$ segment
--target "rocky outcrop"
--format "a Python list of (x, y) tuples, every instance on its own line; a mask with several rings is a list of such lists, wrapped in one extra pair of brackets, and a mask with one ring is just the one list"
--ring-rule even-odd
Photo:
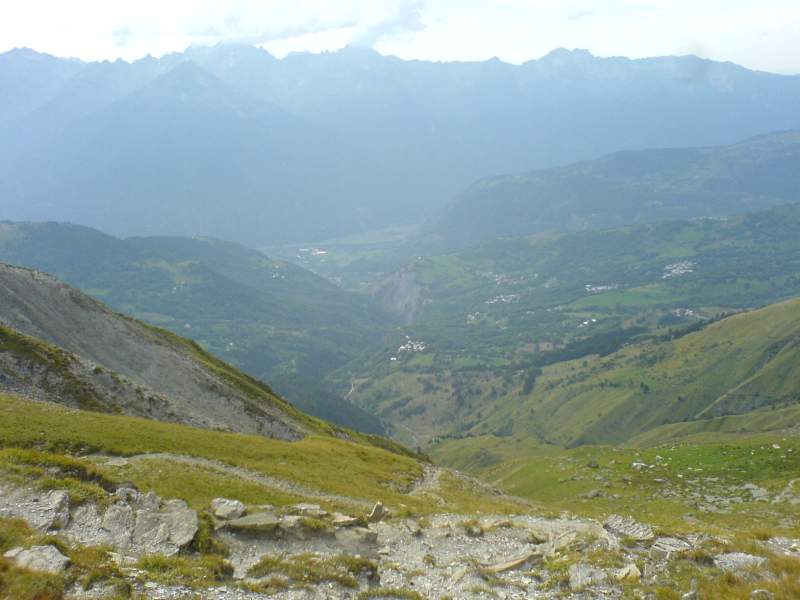
[(198, 530), (199, 523), (198, 514), (181, 499), (163, 500), (152, 492), (144, 494), (130, 488), (122, 488), (109, 498), (110, 504), (104, 511), (93, 502), (70, 508), (68, 494), (59, 490), (44, 492), (31, 489), (0, 485), (0, 517), (15, 517), (24, 519), (32, 526), (45, 532), (60, 531), (67, 539), (83, 545), (109, 545), (118, 553), (125, 556), (137, 556), (145, 554), (157, 554), (172, 555), (187, 547), (193, 540)]
[(655, 534), (650, 526), (636, 521), (630, 517), (623, 517), (619, 515), (612, 515), (604, 522), (604, 527), (610, 532), (618, 536), (641, 542), (651, 541), (655, 539)]
[[(189, 342), (114, 312), (81, 292), (44, 273), (0, 263), (0, 326), (13, 335), (27, 335), (26, 347), (42, 349), (36, 354), (14, 352), (17, 344), (0, 345), (0, 366), (12, 374), (0, 383), (0, 390), (23, 392), (29, 397), (74, 405), (82, 399), (91, 405), (80, 408), (117, 412), (200, 427), (257, 434), (288, 440), (302, 438), (310, 428), (302, 415), (268, 389), (214, 360)], [(50, 387), (69, 389), (73, 383), (86, 390), (86, 394), (71, 395), (47, 392)], [(246, 385), (237, 385), (236, 377), (244, 378)]]

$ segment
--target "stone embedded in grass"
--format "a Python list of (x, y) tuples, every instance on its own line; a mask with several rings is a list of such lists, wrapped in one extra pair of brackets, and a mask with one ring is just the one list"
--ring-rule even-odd
[(70, 559), (62, 554), (57, 548), (51, 545), (35, 546), (27, 549), (19, 548), (13, 549), (4, 554), (4, 557), (12, 561), (19, 567), (35, 571), (57, 574), (64, 572), (70, 566)]
[(692, 546), (689, 542), (678, 538), (668, 537), (660, 537), (653, 543), (649, 554), (652, 559), (657, 561), (664, 560), (669, 560), (673, 555), (689, 551)]
[(760, 567), (766, 563), (766, 559), (762, 557), (740, 552), (735, 552), (731, 553), (726, 553), (718, 555), (714, 558), (714, 565), (718, 568), (724, 571), (738, 571), (744, 569)]
[(629, 517), (623, 517), (619, 515), (610, 515), (604, 524), (605, 529), (618, 536), (632, 539), (636, 541), (644, 542), (653, 540), (655, 535), (652, 529), (649, 525), (640, 523)]
[(211, 503), (211, 507), (216, 517), (220, 519), (227, 520), (236, 519), (241, 517), (244, 515), (245, 509), (243, 503), (237, 500), (222, 498), (214, 498)]
[(570, 566), (568, 573), (569, 577), (569, 586), (572, 591), (580, 591), (590, 587), (606, 583), (608, 576), (604, 571), (595, 568), (583, 563), (578, 563)]

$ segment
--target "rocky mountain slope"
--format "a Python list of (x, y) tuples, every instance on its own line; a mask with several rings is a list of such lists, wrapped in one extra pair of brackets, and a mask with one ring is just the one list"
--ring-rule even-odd
[(139, 238), (119, 239), (86, 227), (57, 223), (4, 223), (0, 223), (0, 261), (48, 272), (119, 311), (191, 339), (253, 377), (263, 380), (304, 411), (348, 427), (372, 433), (384, 432), (379, 421), (325, 388), (308, 389), (313, 381), (319, 382), (327, 373), (359, 355), (365, 347), (374, 344), (395, 320), (364, 297), (343, 291), (325, 279), (285, 261), (275, 260), (237, 244), (207, 238)]
[[(4, 361), (10, 368), (4, 387), (31, 386), (37, 381), (57, 391), (65, 386), (76, 385), (82, 390), (71, 400), (80, 404), (79, 398), (85, 394), (87, 403), (109, 407), (131, 414), (139, 414), (210, 428), (248, 432), (289, 439), (324, 430), (325, 426), (301, 413), (261, 383), (236, 371), (186, 340), (118, 314), (49, 275), (0, 263), (0, 324), (3, 328)], [(130, 397), (136, 398), (133, 404), (124, 403)], [(117, 396), (117, 387), (127, 391)], [(53, 346), (39, 344), (36, 339), (42, 340)], [(99, 390), (111, 393), (107, 398)]]
[(797, 190), (800, 185), (800, 131), (789, 131), (760, 136), (729, 146), (704, 148), (643, 150), (616, 153), (596, 160), (552, 169), (486, 178), (476, 183), (454, 199), (444, 210), (433, 229), (452, 244), (465, 245), (497, 236), (528, 234), (533, 232), (595, 229), (667, 219), (698, 217), (717, 217), (767, 208), (772, 205), (800, 200)]

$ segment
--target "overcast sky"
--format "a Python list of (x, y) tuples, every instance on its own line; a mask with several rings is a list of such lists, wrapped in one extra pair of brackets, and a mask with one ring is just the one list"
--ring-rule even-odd
[(124, 58), (129, 61), (150, 53), (157, 56), (195, 44), (242, 42), (257, 44), (280, 56), (292, 51), (332, 51), (348, 44), (374, 48), (384, 54), (428, 60), (482, 60), (496, 56), (508, 62), (518, 63), (542, 56), (555, 47), (586, 48), (600, 56), (622, 55), (636, 57), (692, 53), (717, 60), (728, 60), (753, 68), (784, 73), (800, 73), (800, 0), (228, 0), (0, 0), (0, 51), (25, 46), (61, 56), (74, 56), (89, 60)]

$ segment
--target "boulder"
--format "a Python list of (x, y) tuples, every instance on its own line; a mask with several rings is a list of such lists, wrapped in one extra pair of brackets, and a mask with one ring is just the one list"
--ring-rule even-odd
[(655, 534), (650, 526), (636, 521), (630, 517), (623, 517), (619, 515), (611, 515), (604, 524), (605, 529), (614, 534), (620, 537), (625, 537), (642, 542), (650, 541), (655, 538)]
[(62, 529), (68, 526), (70, 519), (70, 511), (69, 496), (67, 492), (62, 490), (52, 490), (46, 497), (42, 499), (41, 508), (46, 511), (48, 521), (46, 528)]
[(714, 558), (714, 563), (716, 567), (724, 571), (737, 571), (745, 569), (756, 568), (760, 567), (766, 563), (766, 559), (762, 557), (740, 552), (726, 553), (718, 555)]
[(243, 516), (246, 509), (241, 501), (224, 498), (215, 498), (211, 503), (211, 507), (214, 514), (217, 518), (225, 520), (237, 519)]
[(381, 502), (377, 502), (374, 506), (367, 520), (371, 523), (376, 523), (381, 521), (387, 516), (387, 512), (385, 508)]
[(168, 541), (181, 549), (191, 543), (195, 536), (199, 527), (199, 521), (196, 512), (188, 507), (187, 503), (180, 499), (172, 499), (164, 502), (160, 512), (157, 513), (161, 520), (166, 526), (168, 530)]
[(4, 557), (11, 560), (18, 566), (26, 569), (54, 574), (58, 574), (63, 572), (70, 566), (70, 559), (62, 554), (58, 549), (51, 545), (35, 546), (27, 549), (19, 548), (13, 549), (5, 554)]
[(580, 591), (593, 586), (600, 585), (607, 582), (608, 576), (604, 571), (595, 568), (583, 563), (578, 563), (570, 566), (568, 573), (569, 575), (569, 585), (571, 590), (575, 592)]

